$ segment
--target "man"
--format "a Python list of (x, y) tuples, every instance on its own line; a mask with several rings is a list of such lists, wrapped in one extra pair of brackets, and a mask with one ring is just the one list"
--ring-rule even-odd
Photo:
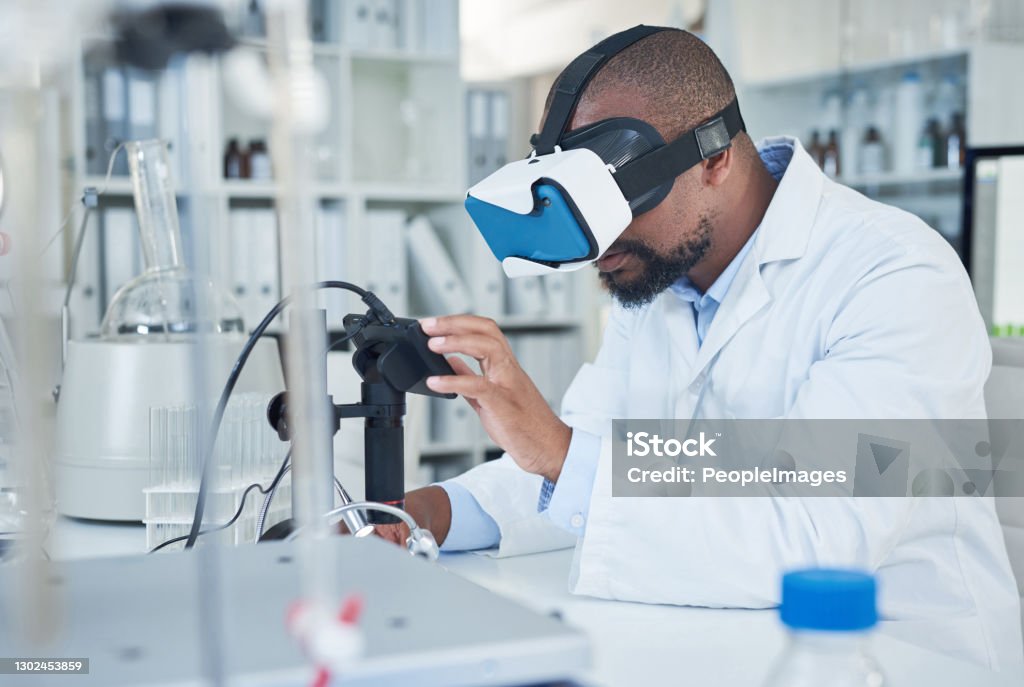
[[(1004, 670), (1022, 664), (1018, 600), (993, 503), (983, 498), (720, 498), (612, 498), (610, 484), (611, 418), (732, 418), (984, 418), (983, 386), (990, 368), (990, 349), (967, 276), (950, 246), (916, 217), (865, 198), (825, 177), (795, 139), (769, 139), (758, 148), (741, 132), (729, 148), (679, 175), (662, 203), (637, 217), (596, 263), (602, 281), (616, 301), (597, 359), (581, 369), (565, 397), (560, 418), (549, 409), (492, 321), (467, 315), (423, 320), (433, 351), (470, 355), (481, 363), (482, 375), (452, 357), (456, 376), (431, 378), (429, 387), (465, 397), (505, 456), (446, 483), (408, 493), (407, 508), (449, 550), (499, 547), (503, 555), (577, 543), (570, 587), (576, 593), (639, 602), (757, 608), (776, 605), (781, 571), (805, 565), (857, 566), (877, 571), (882, 610), (898, 635)], [(633, 117), (652, 124), (668, 142), (719, 112), (736, 97), (731, 79), (710, 48), (686, 31), (663, 31), (642, 39), (611, 58), (588, 84), (571, 120), (572, 130), (611, 117)], [(397, 542), (405, 532), (393, 525), (380, 533)]]

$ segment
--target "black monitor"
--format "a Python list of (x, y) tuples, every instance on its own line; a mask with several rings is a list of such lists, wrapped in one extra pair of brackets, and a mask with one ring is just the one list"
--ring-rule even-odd
[(1000, 146), (968, 149), (966, 153), (962, 226), (962, 257), (970, 274), (981, 311), (991, 334), (998, 336), (1024, 336), (1024, 146)]

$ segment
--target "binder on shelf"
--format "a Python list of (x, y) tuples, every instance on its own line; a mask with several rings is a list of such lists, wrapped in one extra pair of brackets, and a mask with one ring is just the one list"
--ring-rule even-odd
[(470, 445), (474, 442), (476, 417), (475, 412), (463, 398), (452, 399), (430, 398), (430, 441), (439, 444), (463, 444)]
[(493, 91), (490, 95), (490, 121), (488, 141), (488, 159), (491, 168), (489, 172), (499, 169), (507, 163), (507, 150), (509, 122), (509, 108), (508, 95), (502, 91)]
[(432, 315), (443, 315), (469, 312), (472, 308), (469, 293), (452, 260), (430, 222), (425, 216), (420, 215), (411, 220), (407, 229), (408, 245), (412, 290), (411, 295), (415, 297), (413, 305), (417, 312)]
[(472, 311), (476, 314), (497, 319), (505, 313), (505, 289), (507, 281), (497, 260), (461, 205), (449, 205), (431, 211), (429, 217), (437, 232), (444, 236), (452, 250), (452, 258), (470, 294)]
[(571, 318), (575, 312), (572, 306), (572, 275), (567, 273), (553, 273), (542, 276), (547, 306), (547, 315), (552, 318)]
[(349, 49), (364, 50), (373, 47), (374, 41), (373, 31), (374, 27), (374, 0), (343, 0), (343, 18), (342, 22), (343, 34), (343, 42)]
[(423, 52), (432, 55), (454, 55), (458, 48), (458, 33), (457, 0), (423, 0), (421, 7), (423, 20)]
[[(102, 87), (103, 143), (100, 153), (102, 173), (105, 173), (109, 158), (119, 144), (126, 140), (128, 123), (126, 117), (127, 97), (124, 71), (120, 68), (108, 67), (102, 72)], [(123, 154), (119, 154), (114, 165), (113, 174), (126, 175), (128, 171), (127, 162)]]
[(400, 0), (398, 19), (398, 32), (399, 48), (408, 53), (416, 53), (422, 50), (422, 34), (421, 30), (422, 20), (420, 9), (420, 0)]
[(118, 289), (141, 272), (141, 250), (135, 212), (131, 207), (109, 207), (103, 210), (102, 235), (103, 293), (103, 310), (108, 306)]
[[(430, 398), (429, 414), (430, 418), (430, 428), (429, 435), (431, 442), (441, 444), (464, 444), (471, 445), (476, 437), (478, 422), (474, 411), (463, 398), (454, 399)], [(465, 355), (455, 354), (479, 374), (480, 367), (477, 361)]]
[(487, 91), (475, 89), (467, 91), (467, 118), (468, 140), (467, 145), (468, 165), (467, 170), (469, 182), (472, 185), (483, 179), (492, 172), (489, 156), (489, 130), (490, 126), (489, 101)]
[[(336, 280), (347, 280), (346, 258), (347, 253), (343, 207), (333, 204), (320, 206), (317, 211), (316, 220), (316, 229), (317, 281)], [(317, 296), (319, 307), (326, 308), (328, 330), (342, 330), (342, 319), (349, 311), (346, 307), (345, 293), (334, 289), (320, 291)]]
[(251, 292), (250, 243), (252, 235), (251, 226), (251, 210), (244, 208), (232, 208), (229, 214), (230, 241), (226, 253), (230, 260), (229, 279), (227, 286), (237, 301), (243, 316), (246, 329), (250, 331), (258, 324), (259, 319), (253, 321), (253, 296)]
[(507, 302), (507, 313), (514, 316), (535, 317), (541, 317), (546, 315), (548, 311), (548, 306), (545, 292), (540, 277), (522, 277), (520, 278), (507, 280), (506, 284)]
[(128, 140), (144, 140), (156, 138), (158, 134), (157, 123), (157, 94), (156, 81), (154, 77), (139, 70), (132, 70), (126, 71), (128, 102)]
[(254, 327), (280, 299), (280, 279), (277, 219), (274, 210), (270, 208), (251, 209), (251, 274), (252, 313), (247, 319)]
[(103, 70), (93, 63), (87, 60), (84, 66), (84, 95), (85, 139), (85, 170), (88, 175), (102, 175), (106, 172), (107, 157), (104, 153), (105, 143), (105, 118), (103, 94), (102, 88), (103, 82)]
[(178, 188), (184, 179), (183, 158), (181, 151), (184, 142), (181, 115), (181, 109), (185, 103), (183, 98), (185, 73), (182, 67), (170, 67), (157, 84), (158, 91), (157, 98), (159, 105), (157, 127), (159, 137), (168, 141), (173, 179)]
[(373, 25), (372, 32), (374, 49), (384, 52), (395, 51), (398, 47), (399, 39), (398, 26), (398, 0), (373, 0)]
[(380, 297), (395, 315), (404, 315), (408, 313), (408, 283), (405, 227), (406, 219), (405, 213), (399, 210), (371, 209), (366, 212), (366, 242), (365, 279), (366, 287)]

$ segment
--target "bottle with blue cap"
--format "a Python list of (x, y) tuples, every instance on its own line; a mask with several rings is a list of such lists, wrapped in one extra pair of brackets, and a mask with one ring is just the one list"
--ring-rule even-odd
[(790, 572), (783, 576), (780, 618), (790, 633), (790, 643), (766, 683), (768, 687), (881, 687), (885, 682), (881, 671), (870, 652), (868, 639), (877, 622), (875, 577), (867, 573), (850, 570), (817, 568)]

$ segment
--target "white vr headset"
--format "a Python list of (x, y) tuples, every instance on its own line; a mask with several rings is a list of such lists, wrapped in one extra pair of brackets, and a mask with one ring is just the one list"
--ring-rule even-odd
[(702, 124), (666, 144), (656, 129), (645, 121), (624, 117), (603, 120), (575, 130), (565, 131), (586, 84), (611, 57), (642, 38), (661, 31), (678, 29), (638, 26), (609, 37), (573, 61), (559, 77), (543, 130), (530, 139), (535, 148), (528, 158), (508, 164), (470, 188), (464, 205), (508, 277), (532, 276), (576, 270), (597, 260), (629, 225), (634, 217), (657, 206), (669, 193), (676, 177), (695, 165), (728, 149), (734, 136), (745, 129), (736, 100)]

